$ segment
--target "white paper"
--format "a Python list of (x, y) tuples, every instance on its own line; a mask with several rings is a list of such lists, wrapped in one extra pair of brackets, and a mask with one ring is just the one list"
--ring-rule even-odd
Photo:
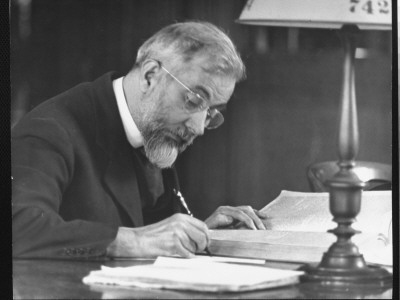
[(100, 271), (93, 271), (87, 276), (83, 278), (83, 282), (89, 284), (113, 284), (127, 286), (180, 289), (203, 291), (240, 291), (249, 290), (293, 284), (298, 282), (298, 277), (304, 272), (298, 271), (274, 269), (256, 265), (245, 265), (208, 261), (193, 259), (187, 259), (168, 257), (159, 257), (153, 265), (139, 265), (141, 266), (111, 268), (103, 266)]
[[(286, 191), (284, 190), (276, 199), (264, 207), (261, 211), (267, 214), (268, 217), (265, 222), (267, 229), (283, 231), (298, 231), (325, 232), (336, 227), (338, 224), (332, 221), (333, 217), (329, 210), (329, 193), (307, 193)], [(389, 215), (391, 216), (392, 206), (392, 195), (391, 191), (367, 191), (362, 193), (361, 210), (352, 226), (355, 229), (370, 233), (374, 232), (379, 234), (382, 229), (382, 220), (386, 225), (386, 220)]]
[[(215, 262), (228, 263), (249, 264), (254, 264), (258, 265), (261, 264), (265, 264), (265, 260), (263, 259), (243, 258), (227, 257), (219, 256), (197, 255), (193, 258), (190, 258), (190, 260), (199, 261), (200, 263), (205, 262)], [(155, 262), (160, 262), (161, 257), (158, 257), (157, 261)]]

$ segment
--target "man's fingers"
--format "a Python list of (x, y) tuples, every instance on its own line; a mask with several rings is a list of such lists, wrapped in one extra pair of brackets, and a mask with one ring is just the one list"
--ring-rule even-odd
[(178, 216), (176, 221), (173, 225), (174, 234), (177, 239), (177, 243), (181, 244), (184, 248), (193, 253), (204, 250), (208, 246), (209, 242), (209, 234), (207, 226), (201, 221), (193, 218), (185, 218)]
[(203, 222), (202, 221), (192, 217), (189, 220), (190, 225), (193, 225), (185, 228), (185, 232), (187, 233), (188, 238), (192, 240), (195, 243), (196, 247), (196, 251), (201, 251), (205, 249), (209, 244), (210, 242), (209, 231), (207, 225)]
[(254, 209), (253, 209), (255, 213), (259, 218), (266, 219), (268, 218), (267, 213)]
[(250, 207), (251, 208), (247, 208), (245, 212), (250, 216), (252, 220), (255, 224), (258, 229), (266, 230), (264, 229), (266, 229), (263, 223), (258, 216), (257, 211), (253, 209)]
[(193, 227), (194, 228), (188, 228), (186, 232), (185, 232), (187, 236), (187, 239), (191, 245), (194, 245), (194, 252), (199, 252), (204, 250), (209, 244), (209, 236), (208, 229), (206, 232), (202, 231), (197, 228)]
[[(256, 230), (257, 228), (251, 217), (247, 213), (243, 211), (243, 207), (225, 207), (225, 212), (223, 213), (232, 217), (236, 220), (245, 223), (248, 228)], [(254, 217), (255, 215), (253, 211)]]
[(176, 222), (181, 222), (188, 223), (197, 228), (201, 231), (208, 233), (208, 228), (206, 224), (202, 221), (196, 218), (189, 216), (190, 215), (180, 214), (178, 213), (169, 218), (171, 218), (175, 219)]
[(189, 258), (193, 258), (195, 256), (193, 252), (189, 250), (180, 243), (177, 243), (175, 247), (175, 250), (176, 254), (182, 257)]
[[(255, 210), (251, 207), (249, 206), (231, 207), (227, 206), (225, 207), (221, 207), (220, 212), (220, 213), (230, 217), (237, 221), (238, 221), (245, 224), (248, 228), (256, 230), (259, 229), (266, 230), (265, 226)], [(264, 215), (266, 214), (260, 213), (264, 218)]]

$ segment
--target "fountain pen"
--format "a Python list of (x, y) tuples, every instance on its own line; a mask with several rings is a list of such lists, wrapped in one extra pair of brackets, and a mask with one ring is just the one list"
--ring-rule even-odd
[[(185, 210), (188, 215), (192, 217), (194, 217), (194, 216), (189, 209), (189, 208), (183, 196), (180, 191), (179, 191), (175, 189), (173, 190), (175, 194), (178, 198), (182, 206)], [(206, 254), (210, 256), (211, 256), (211, 254), (207, 246), (205, 249)]]

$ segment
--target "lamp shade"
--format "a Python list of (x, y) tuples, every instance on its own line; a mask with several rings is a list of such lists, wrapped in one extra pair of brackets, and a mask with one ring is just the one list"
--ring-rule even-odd
[(350, 24), (357, 25), (360, 29), (377, 30), (391, 30), (392, 26), (392, 4), (390, 0), (248, 0), (237, 22), (244, 24), (293, 27), (332, 28), (340, 28), (346, 24)]

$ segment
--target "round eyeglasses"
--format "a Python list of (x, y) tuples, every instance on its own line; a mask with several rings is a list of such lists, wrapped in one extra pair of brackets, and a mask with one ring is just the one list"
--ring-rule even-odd
[(201, 111), (207, 110), (206, 120), (205, 124), (205, 128), (210, 129), (214, 129), (220, 126), (224, 122), (224, 118), (222, 114), (219, 110), (215, 108), (211, 108), (207, 105), (207, 101), (200, 95), (192, 90), (183, 83), (175, 76), (164, 67), (160, 61), (157, 61), (163, 70), (168, 73), (171, 77), (187, 90), (185, 97), (185, 108), (188, 113), (195, 113)]

